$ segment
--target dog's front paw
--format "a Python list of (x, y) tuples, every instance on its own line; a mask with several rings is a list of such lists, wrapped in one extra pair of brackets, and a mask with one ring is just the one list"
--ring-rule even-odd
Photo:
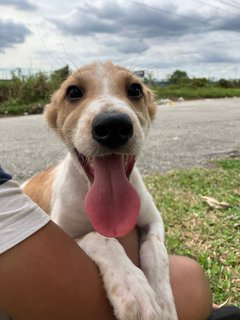
[(112, 304), (114, 309), (115, 316), (120, 320), (160, 320), (165, 319), (159, 306), (156, 300), (156, 296), (154, 291), (153, 291), (141, 270), (134, 266), (134, 268), (125, 271), (121, 270), (112, 271), (117, 275), (113, 281), (109, 281), (106, 278), (104, 282), (108, 297)]
[(91, 232), (81, 239), (77, 240), (77, 242), (81, 247), (95, 262), (98, 266), (102, 276), (105, 289), (108, 297), (113, 307), (116, 318), (120, 320), (166, 320), (157, 302), (156, 295), (154, 291), (149, 284), (143, 272), (133, 264), (126, 254), (123, 248), (117, 240), (113, 238), (106, 238), (95, 232)]

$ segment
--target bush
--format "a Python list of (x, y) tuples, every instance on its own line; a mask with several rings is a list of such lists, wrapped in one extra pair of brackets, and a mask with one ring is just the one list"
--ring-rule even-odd
[(170, 76), (168, 83), (170, 84), (168, 85), (184, 85), (188, 84), (190, 79), (189, 78), (186, 72), (185, 71), (177, 70)]
[(157, 99), (167, 99), (178, 100), (179, 97), (183, 97), (184, 99), (191, 100), (199, 99), (212, 98), (219, 98), (232, 97), (237, 96), (235, 97), (240, 97), (240, 89), (238, 88), (222, 88), (213, 86), (209, 86), (200, 88), (182, 87), (181, 88), (169, 86), (168, 87), (162, 88), (158, 88), (154, 89), (155, 95)]
[(228, 88), (232, 87), (232, 85), (231, 81), (225, 79), (221, 79), (218, 81), (218, 85), (223, 88)]
[(193, 78), (195, 79), (191, 79), (191, 87), (195, 88), (199, 88), (206, 87), (209, 85), (209, 81), (205, 78)]
[(62, 68), (55, 71), (49, 76), (45, 73), (41, 72), (27, 76), (22, 74), (21, 69), (17, 69), (12, 72), (12, 76), (10, 80), (0, 80), (0, 114), (5, 114), (12, 113), (16, 114), (19, 109), (19, 113), (26, 112), (31, 113), (39, 113), (43, 110), (43, 106), (45, 102), (49, 100), (50, 94), (58, 88), (60, 84), (66, 79), (69, 74), (69, 68), (70, 67), (66, 66)]

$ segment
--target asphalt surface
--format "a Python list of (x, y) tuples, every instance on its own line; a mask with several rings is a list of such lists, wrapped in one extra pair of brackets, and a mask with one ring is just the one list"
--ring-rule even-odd
[[(139, 160), (139, 167), (142, 173), (162, 174), (170, 170), (191, 167), (204, 167), (209, 165), (209, 161), (213, 159), (240, 156), (240, 98), (235, 98), (229, 99), (218, 99), (181, 102), (169, 105), (160, 105), (150, 133), (147, 139), (143, 153)], [(7, 171), (12, 174), (17, 181), (21, 182), (36, 173), (64, 157), (66, 150), (64, 146), (47, 127), (42, 115), (0, 118), (0, 164)]]

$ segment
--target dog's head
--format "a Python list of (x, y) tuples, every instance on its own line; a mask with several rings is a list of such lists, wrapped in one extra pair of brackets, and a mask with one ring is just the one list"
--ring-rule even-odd
[[(125, 178), (128, 179), (132, 171), (135, 161), (138, 156), (142, 146), (151, 121), (154, 116), (156, 108), (153, 102), (153, 95), (150, 89), (145, 86), (138, 77), (134, 75), (127, 69), (114, 65), (110, 62), (104, 63), (95, 63), (86, 66), (78, 70), (68, 77), (68, 78), (54, 94), (51, 103), (47, 105), (45, 113), (48, 124), (53, 128), (65, 143), (70, 151), (78, 168), (83, 168), (91, 184), (97, 184), (97, 180), (103, 182), (102, 175), (110, 174), (112, 180), (116, 179), (116, 183), (121, 183), (121, 177), (120, 169), (124, 172)], [(114, 179), (111, 171), (115, 174)]]

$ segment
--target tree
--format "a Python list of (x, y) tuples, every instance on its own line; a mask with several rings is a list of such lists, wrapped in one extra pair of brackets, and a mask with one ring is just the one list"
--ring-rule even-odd
[(67, 65), (62, 68), (54, 71), (53, 72), (50, 77), (51, 87), (52, 85), (52, 91), (57, 89), (64, 80), (68, 77), (70, 73), (69, 66)]
[(169, 84), (177, 85), (180, 84), (185, 84), (189, 82), (189, 78), (186, 72), (185, 71), (177, 70), (176, 71), (175, 70), (171, 76), (170, 76), (169, 80)]
[(225, 79), (221, 79), (218, 81), (218, 85), (223, 88), (227, 88), (234, 87), (231, 85), (231, 81)]
[(205, 87), (209, 85), (209, 83), (208, 79), (204, 78), (193, 78), (195, 79), (191, 79), (191, 87), (194, 88), (200, 88)]
[(152, 71), (148, 71), (147, 73), (146, 71), (146, 76), (144, 78), (144, 83), (148, 85), (153, 85), (156, 80), (155, 79)]

